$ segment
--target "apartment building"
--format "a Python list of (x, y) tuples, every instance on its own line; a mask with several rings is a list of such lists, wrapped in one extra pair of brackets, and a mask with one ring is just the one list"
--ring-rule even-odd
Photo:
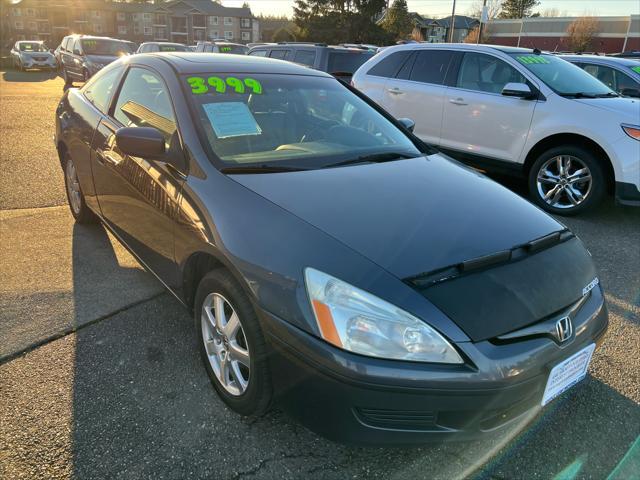
[(140, 43), (147, 41), (168, 41), (192, 44), (200, 40), (221, 38), (240, 43), (259, 42), (260, 35), (258, 19), (254, 17), (249, 8), (230, 8), (211, 0), (175, 0), (151, 3), (134, 3), (111, 0), (20, 0), (11, 2), (2, 0), (2, 46), (19, 40), (34, 39), (43, 40), (50, 46), (56, 46), (64, 36), (73, 33), (111, 36)]

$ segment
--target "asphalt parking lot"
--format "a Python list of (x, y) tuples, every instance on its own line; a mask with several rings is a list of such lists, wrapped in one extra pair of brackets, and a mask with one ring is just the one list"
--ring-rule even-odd
[[(62, 79), (46, 73), (0, 72), (0, 380), (0, 478), (259, 478), (386, 478), (474, 478), (503, 479), (640, 478), (640, 209), (617, 207), (610, 200), (592, 214), (562, 220), (580, 236), (595, 259), (610, 309), (610, 328), (602, 348), (596, 352), (587, 379), (507, 435), (484, 442), (444, 444), (402, 449), (358, 448), (338, 445), (316, 436), (276, 409), (258, 420), (247, 420), (229, 411), (214, 394), (198, 354), (194, 324), (178, 302), (99, 226), (75, 226), (67, 209), (62, 174), (53, 145), (54, 109), (62, 93)], [(520, 182), (510, 182), (510, 187), (522, 194)]]

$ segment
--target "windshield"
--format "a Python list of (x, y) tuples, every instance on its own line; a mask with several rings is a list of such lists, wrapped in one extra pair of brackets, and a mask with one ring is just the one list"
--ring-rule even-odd
[(271, 75), (233, 76), (221, 74), (182, 77), (197, 115), (197, 123), (201, 126), (206, 139), (216, 156), (223, 161), (224, 166), (269, 166), (301, 168), (318, 168), (371, 155), (396, 153), (400, 156), (420, 156), (421, 152), (406, 135), (372, 107), (334, 79), (299, 75)]
[(81, 39), (82, 52), (87, 55), (98, 55), (117, 56), (128, 53), (130, 52), (130, 48), (123, 42), (113, 40), (99, 39)]
[(162, 52), (185, 52), (190, 50), (186, 47), (186, 46), (178, 44), (159, 44), (159, 51)]
[(375, 53), (368, 51), (345, 51), (343, 52), (333, 51), (329, 53), (328, 64), (328, 73), (347, 73), (352, 74), (364, 63), (372, 57)]
[(571, 96), (577, 94), (582, 94), (586, 96), (603, 96), (615, 94), (612, 90), (579, 67), (556, 56), (546, 54), (540, 55), (524, 53), (512, 53), (510, 55), (542, 81), (550, 88), (560, 95)]
[(48, 51), (47, 47), (43, 44), (38, 42), (27, 42), (23, 43), (20, 43), (19, 46), (20, 51), (27, 52), (43, 52)]

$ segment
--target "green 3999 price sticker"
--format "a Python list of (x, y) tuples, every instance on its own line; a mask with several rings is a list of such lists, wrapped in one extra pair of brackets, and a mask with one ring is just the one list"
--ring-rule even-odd
[(220, 94), (229, 93), (243, 94), (245, 93), (262, 94), (263, 90), (260, 82), (252, 78), (246, 78), (242, 79), (235, 77), (228, 77), (224, 78), (215, 76), (211, 76), (206, 78), (202, 77), (193, 76), (186, 79), (190, 87), (193, 94), (220, 93)]
[(525, 56), (520, 56), (516, 57), (519, 62), (525, 64), (548, 64), (551, 62), (550, 61), (543, 57), (538, 55), (529, 55)]

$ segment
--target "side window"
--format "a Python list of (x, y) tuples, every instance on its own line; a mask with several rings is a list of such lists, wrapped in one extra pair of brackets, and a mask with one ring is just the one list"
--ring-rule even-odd
[(498, 58), (489, 55), (476, 53), (469, 53), (465, 53), (461, 63), (456, 86), (460, 88), (485, 92), (499, 94), (507, 83), (513, 82), (518, 83), (527, 83), (525, 77), (514, 68)]
[(445, 79), (448, 67), (453, 55), (451, 52), (443, 50), (419, 50), (411, 71), (410, 80), (425, 83), (440, 85), (444, 84)]
[(157, 75), (150, 71), (139, 67), (132, 67), (126, 76), (119, 95), (114, 112), (114, 117), (125, 126), (138, 127), (152, 127), (157, 129), (165, 136), (165, 140), (168, 145), (177, 128), (172, 108), (171, 101), (164, 83)]
[(396, 78), (404, 80), (408, 80), (411, 74), (411, 71), (413, 67), (417, 54), (416, 52), (412, 52), (409, 58), (398, 72)]
[(254, 50), (249, 53), (250, 56), (257, 56), (264, 57), (267, 55), (268, 51), (266, 50)]
[(289, 50), (272, 50), (270, 54), (271, 59), (272, 58), (286, 60), (290, 52)]
[(81, 52), (80, 45), (80, 41), (81, 40), (77, 39), (73, 42), (72, 53), (76, 54), (80, 54), (78, 53)]
[(637, 92), (640, 88), (637, 82), (632, 78), (626, 74), (617, 70), (615, 71), (616, 85), (616, 91), (622, 94), (626, 90), (631, 90)]
[(294, 60), (293, 61), (297, 63), (309, 66), (314, 66), (316, 54), (314, 50), (299, 50), (295, 52)]
[(608, 87), (615, 91), (616, 89), (615, 74), (615, 70), (609, 67), (601, 65), (591, 65), (591, 67), (594, 67), (594, 70), (589, 72)]
[(109, 102), (114, 91), (117, 86), (117, 80), (122, 71), (123, 67), (122, 66), (111, 69), (110, 71), (102, 72), (98, 75), (92, 78), (82, 89), (85, 96), (90, 102), (104, 114), (108, 113)]
[(61, 45), (61, 50), (66, 51), (68, 50), (68, 46), (70, 42), (70, 38), (69, 37), (65, 37), (62, 42)]
[(395, 76), (405, 63), (411, 52), (409, 51), (400, 51), (387, 56), (371, 68), (366, 74), (370, 75), (391, 78)]

